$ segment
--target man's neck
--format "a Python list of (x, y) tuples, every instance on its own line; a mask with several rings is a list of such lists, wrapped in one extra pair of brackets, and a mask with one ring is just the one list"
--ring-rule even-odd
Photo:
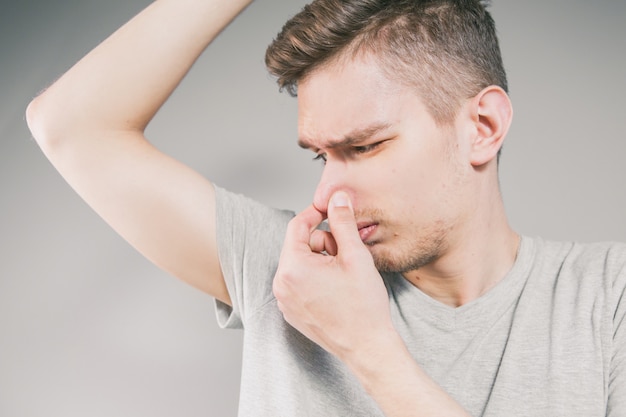
[(521, 238), (510, 227), (504, 213), (503, 203), (499, 202), (496, 207), (492, 206), (490, 212), (471, 224), (451, 237), (449, 246), (441, 256), (431, 263), (417, 270), (402, 274), (407, 280), (435, 300), (452, 307), (458, 307), (477, 299), (499, 283), (511, 269), (515, 261)]

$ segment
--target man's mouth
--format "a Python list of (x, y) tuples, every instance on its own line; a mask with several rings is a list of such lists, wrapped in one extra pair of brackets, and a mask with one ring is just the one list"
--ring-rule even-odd
[(378, 225), (377, 223), (365, 223), (363, 224), (358, 224), (358, 229), (360, 237), (363, 243), (367, 243), (367, 241), (372, 235), (375, 231)]

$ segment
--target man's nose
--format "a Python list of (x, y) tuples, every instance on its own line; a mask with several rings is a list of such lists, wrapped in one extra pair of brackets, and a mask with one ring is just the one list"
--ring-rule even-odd
[(327, 213), (328, 203), (333, 193), (339, 190), (346, 191), (350, 196), (350, 192), (347, 179), (347, 170), (344, 162), (340, 161), (327, 161), (325, 165), (319, 182), (315, 191), (313, 202), (314, 205), (317, 210), (323, 213)]

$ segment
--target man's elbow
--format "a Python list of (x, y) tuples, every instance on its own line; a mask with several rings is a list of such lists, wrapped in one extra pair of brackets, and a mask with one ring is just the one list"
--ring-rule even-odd
[(55, 115), (55, 106), (53, 103), (47, 103), (45, 91), (32, 100), (27, 107), (25, 115), (27, 125), (33, 137), (40, 147), (46, 154), (58, 148), (61, 142), (61, 137), (63, 137), (62, 128), (63, 123), (59, 115)]

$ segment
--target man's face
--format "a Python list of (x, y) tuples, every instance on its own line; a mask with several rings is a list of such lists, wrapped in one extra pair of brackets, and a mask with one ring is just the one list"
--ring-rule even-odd
[(383, 271), (407, 272), (423, 266), (437, 259), (454, 243), (455, 226), (463, 221), (464, 206), (468, 193), (465, 179), (470, 166), (466, 161), (461, 129), (456, 123), (443, 127), (437, 125), (414, 90), (391, 80), (371, 60), (356, 60), (322, 67), (301, 82), (298, 87), (299, 123), (299, 144), (319, 155), (325, 162), (322, 175), (314, 197), (314, 206), (322, 212), (326, 212), (329, 197), (337, 190), (348, 192), (354, 207), (361, 240), (369, 247), (378, 268)]

